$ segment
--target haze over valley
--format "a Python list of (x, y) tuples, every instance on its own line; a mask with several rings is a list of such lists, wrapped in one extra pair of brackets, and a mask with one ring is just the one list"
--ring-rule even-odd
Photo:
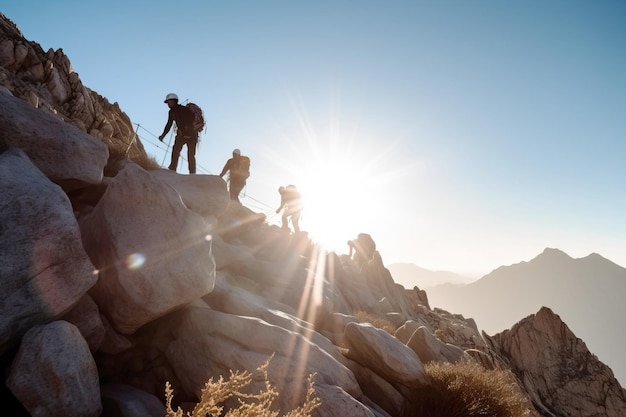
[[(543, 306), (552, 309), (588, 347), (602, 361), (611, 367), (618, 381), (626, 381), (626, 366), (621, 347), (626, 345), (626, 334), (623, 330), (623, 320), (625, 313), (623, 297), (626, 292), (626, 269), (595, 253), (582, 258), (573, 258), (558, 249), (547, 248), (533, 259), (506, 266), (502, 266), (474, 282), (463, 284), (462, 278), (450, 273), (426, 271), (418, 267), (410, 268), (405, 265), (388, 265), (395, 281), (410, 289), (414, 285), (426, 290), (431, 307), (436, 307), (474, 319), (480, 329), (491, 335), (509, 328), (525, 317), (535, 313)], [(414, 276), (404, 275), (409, 270), (418, 271)]]

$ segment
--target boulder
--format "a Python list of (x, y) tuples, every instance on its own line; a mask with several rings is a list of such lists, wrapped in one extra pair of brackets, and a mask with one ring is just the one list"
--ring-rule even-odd
[(169, 185), (177, 191), (186, 207), (204, 217), (214, 216), (215, 217), (219, 216), (227, 210), (230, 199), (225, 180), (216, 175), (182, 175), (170, 170), (162, 169), (149, 171), (152, 176)]
[(145, 324), (208, 293), (213, 289), (215, 277), (215, 263), (211, 250), (211, 239), (207, 239), (208, 227), (202, 217), (186, 208), (175, 190), (154, 177), (134, 163), (128, 163), (113, 180), (94, 209), (80, 219), (84, 247), (99, 271), (99, 280), (90, 293), (100, 308), (108, 317), (111, 325), (122, 334), (130, 334)]
[(466, 358), (463, 350), (458, 347), (451, 344), (445, 343), (440, 340), (435, 336), (425, 327), (421, 326), (414, 332), (407, 343), (407, 346), (417, 353), (422, 363), (426, 364), (430, 362), (445, 362), (456, 363)]
[(79, 227), (73, 214), (70, 202), (60, 187), (48, 180), (21, 149), (12, 148), (0, 154), (0, 254), (0, 291), (2, 299), (0, 307), (0, 353), (13, 346), (30, 327), (56, 320), (76, 305), (79, 301), (96, 282), (95, 269), (82, 247)]
[(32, 327), (25, 335), (12, 365), (6, 383), (10, 390), (26, 409), (34, 416), (64, 417), (69, 416), (98, 417), (102, 410), (98, 372), (95, 362), (89, 351), (89, 347), (75, 326), (64, 321), (56, 321), (49, 324)]
[(60, 184), (69, 190), (83, 183), (92, 184), (97, 184), (102, 180), (104, 168), (109, 156), (107, 146), (86, 133), (43, 110), (35, 108), (27, 102), (0, 90), (0, 143), (0, 147), (17, 147), (23, 150), (37, 167), (52, 181)]
[(63, 320), (75, 325), (87, 342), (92, 353), (99, 349), (105, 336), (105, 326), (99, 313), (98, 306), (87, 293), (77, 304), (77, 305), (62, 317)]
[(347, 357), (372, 370), (390, 382), (413, 388), (417, 388), (428, 384), (428, 378), (424, 371), (423, 365), (415, 352), (403, 344), (396, 338), (383, 330), (377, 328), (368, 323), (359, 324), (355, 323), (348, 323), (345, 330), (345, 340), (348, 348)]
[[(314, 374), (315, 386), (331, 385), (339, 387), (352, 396), (357, 398), (362, 394), (352, 372), (317, 345), (309, 341), (302, 335), (268, 323), (256, 318), (226, 314), (197, 306), (184, 308), (175, 314), (163, 318), (142, 331), (151, 332), (151, 338), (166, 355), (167, 359), (184, 386), (174, 388), (199, 398), (200, 390), (209, 378), (217, 379), (221, 375), (228, 376), (231, 370), (254, 370), (271, 358), (268, 370), (268, 378), (276, 387), (278, 392), (289, 392), (289, 395), (282, 395), (277, 399), (280, 410), (290, 410), (303, 403), (306, 392), (306, 380), (309, 375)], [(256, 380), (250, 385), (253, 391), (265, 388), (263, 383)], [(323, 403), (327, 398), (320, 397)]]

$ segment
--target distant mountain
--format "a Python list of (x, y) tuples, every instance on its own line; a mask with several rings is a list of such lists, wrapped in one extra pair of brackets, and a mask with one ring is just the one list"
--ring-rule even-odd
[(443, 271), (433, 271), (422, 268), (412, 263), (395, 263), (387, 266), (395, 282), (402, 285), (408, 289), (412, 289), (415, 285), (422, 289), (445, 284), (450, 284), (455, 285), (471, 283), (474, 279), (462, 276), (451, 272)]
[(501, 267), (473, 283), (461, 286), (442, 285), (428, 289), (427, 293), (430, 305), (450, 311), (463, 312), (463, 316), (475, 319), (479, 328), (490, 334), (508, 329), (521, 319), (536, 312), (544, 305), (559, 314), (577, 336), (585, 340), (591, 352), (597, 355), (601, 361), (610, 366), (618, 380), (626, 382), (626, 361), (620, 349), (626, 344), (626, 334), (623, 321), (625, 316), (624, 297), (626, 293), (626, 269), (595, 253), (576, 260), (560, 250), (549, 248), (530, 261)]

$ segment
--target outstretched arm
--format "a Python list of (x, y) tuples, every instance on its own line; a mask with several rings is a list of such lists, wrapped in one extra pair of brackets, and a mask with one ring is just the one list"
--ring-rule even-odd
[(224, 166), (220, 174), (218, 175), (221, 177), (223, 177), (229, 169), (229, 165), (230, 159), (229, 159)]
[(168, 114), (168, 120), (163, 131), (163, 133), (159, 136), (159, 140), (162, 141), (171, 128), (174, 121), (173, 114), (172, 110), (170, 110)]

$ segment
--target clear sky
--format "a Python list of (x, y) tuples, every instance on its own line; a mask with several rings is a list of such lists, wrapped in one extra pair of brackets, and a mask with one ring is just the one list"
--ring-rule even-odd
[[(481, 276), (500, 266), (532, 259), (547, 247), (558, 248), (576, 258), (595, 252), (626, 267), (626, 1), (522, 1), (344, 1), (340, 0), (292, 1), (60, 1), (4, 0), (0, 10), (20, 28), (26, 39), (39, 43), (45, 50), (62, 48), (84, 85), (119, 105), (132, 120), (148, 153), (166, 168), (171, 152), (156, 140), (167, 120), (166, 94), (172, 92), (203, 107), (207, 123), (198, 154), (199, 173), (218, 174), (235, 147), (252, 159), (252, 172), (241, 203), (268, 216), (269, 222), (278, 224), (279, 185), (296, 184), (306, 198), (301, 227), (333, 250), (347, 251), (346, 241), (360, 232), (371, 233), (386, 264), (409, 261), (425, 268)], [(187, 175), (186, 161), (180, 162), (178, 172)]]

